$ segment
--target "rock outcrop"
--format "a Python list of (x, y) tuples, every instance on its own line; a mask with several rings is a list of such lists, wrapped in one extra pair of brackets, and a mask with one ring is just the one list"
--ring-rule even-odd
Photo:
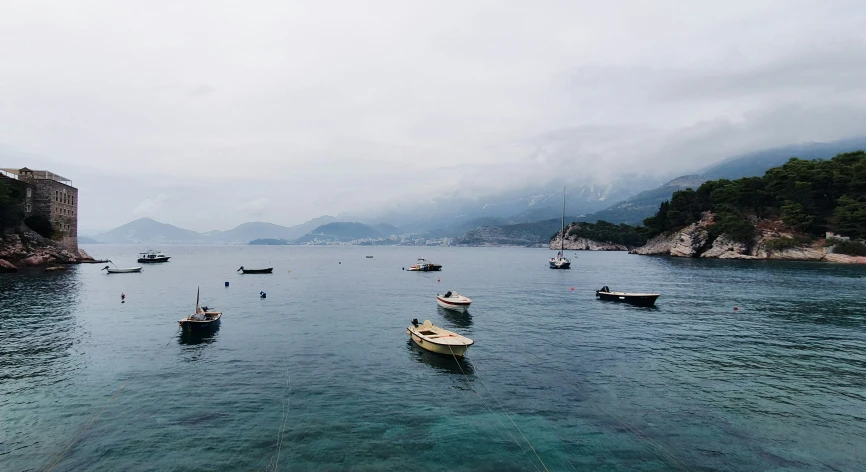
[(713, 240), (710, 233), (709, 228), (713, 223), (715, 215), (705, 211), (700, 221), (673, 233), (665, 233), (652, 238), (645, 246), (631, 250), (631, 254), (650, 255), (667, 255), (677, 257), (693, 257), (727, 259), (746, 259), (808, 261), (821, 261), (841, 263), (866, 263), (866, 257), (858, 257), (839, 254), (826, 253), (821, 246), (821, 241), (797, 246), (778, 249), (768, 247), (767, 241), (782, 238), (794, 238), (795, 234), (789, 230), (785, 230), (781, 222), (763, 222), (757, 225), (757, 233), (752, 242), (747, 244), (733, 240), (723, 233)]
[[(610, 242), (604, 242), (578, 237), (571, 238), (566, 236), (564, 243), (564, 250), (571, 250), (606, 251), (628, 251), (628, 247), (623, 245)], [(561, 246), (560, 235), (559, 233), (549, 242), (549, 248), (555, 250), (559, 250)]]
[(93, 259), (84, 250), (69, 251), (58, 242), (43, 237), (26, 227), (22, 226), (4, 234), (0, 235), (0, 272), (11, 272), (23, 267), (37, 267), (51, 265), (85, 262)]

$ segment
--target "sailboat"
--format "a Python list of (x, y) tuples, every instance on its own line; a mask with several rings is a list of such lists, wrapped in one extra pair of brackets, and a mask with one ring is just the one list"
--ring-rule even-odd
[(197, 289), (197, 299), (194, 313), (186, 318), (178, 321), (180, 328), (185, 331), (202, 331), (211, 329), (218, 326), (221, 318), (222, 312), (208, 311), (207, 307), (203, 308), (200, 305), (200, 289)]
[(562, 218), (560, 236), (561, 247), (557, 255), (549, 260), (549, 267), (552, 269), (570, 269), (570, 262), (564, 255), (564, 241), (565, 235), (564, 226), (565, 204), (565, 187), (563, 190), (563, 201)]

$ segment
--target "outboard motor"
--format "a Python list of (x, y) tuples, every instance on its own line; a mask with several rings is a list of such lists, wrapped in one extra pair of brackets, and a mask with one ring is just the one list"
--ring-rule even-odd
[(419, 323), (417, 319), (414, 319), (410, 322), (412, 322), (413, 326), (417, 328), (419, 325)]
[(445, 293), (444, 298), (450, 298), (452, 296), (452, 292), (450, 291), (449, 291)]

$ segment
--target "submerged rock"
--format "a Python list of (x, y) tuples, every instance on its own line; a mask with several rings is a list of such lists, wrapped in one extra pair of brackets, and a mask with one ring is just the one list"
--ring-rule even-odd
[(0, 259), (0, 273), (10, 273), (15, 272), (18, 270), (16, 266), (4, 259)]

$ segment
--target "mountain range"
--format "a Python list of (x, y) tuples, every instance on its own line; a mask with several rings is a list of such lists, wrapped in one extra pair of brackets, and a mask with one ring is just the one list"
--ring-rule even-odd
[[(93, 241), (116, 244), (246, 244), (255, 239), (284, 240), (302, 244), (314, 241), (347, 241), (413, 234), (434, 238), (450, 237), (471, 244), (489, 238), (504, 244), (511, 240), (516, 244), (547, 240), (554, 231), (561, 213), (563, 180), (546, 185), (506, 191), (483, 198), (470, 198), (457, 195), (446, 195), (411, 210), (395, 211), (370, 217), (324, 216), (290, 227), (264, 222), (249, 222), (229, 230), (201, 233), (143, 218), (104, 233), (81, 238), (83, 244)], [(627, 175), (610, 184), (587, 183), (569, 186), (566, 193), (566, 204), (570, 221), (594, 222), (600, 220), (616, 223), (640, 224), (646, 218), (654, 214), (660, 203), (668, 199), (674, 191), (697, 187), (706, 180), (722, 178), (731, 179), (762, 175), (767, 169), (780, 165), (795, 156), (804, 159), (827, 158), (839, 153), (866, 148), (866, 137), (829, 143), (807, 143), (749, 153), (734, 157), (695, 173), (678, 177), (663, 183)]]

